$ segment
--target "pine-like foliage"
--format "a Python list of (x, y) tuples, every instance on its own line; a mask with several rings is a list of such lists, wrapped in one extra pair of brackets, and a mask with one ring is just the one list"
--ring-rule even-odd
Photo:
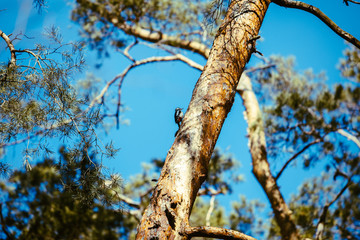
[(60, 159), (56, 161), (48, 159), (34, 166), (31, 171), (15, 171), (11, 176), (8, 182), (0, 182), (1, 196), (0, 212), (1, 224), (0, 239), (118, 239), (122, 234), (123, 213), (112, 206), (113, 200), (113, 188), (119, 187), (119, 179), (110, 183), (102, 177), (101, 168), (96, 162), (95, 157), (88, 148), (85, 143), (81, 152), (75, 149), (67, 150), (63, 147), (60, 151)]

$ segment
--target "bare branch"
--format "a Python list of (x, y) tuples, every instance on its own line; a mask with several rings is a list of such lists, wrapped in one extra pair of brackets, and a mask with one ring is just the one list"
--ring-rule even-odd
[(311, 142), (305, 146), (298, 152), (289, 159), (287, 161), (283, 166), (281, 170), (279, 172), (275, 178), (276, 182), (277, 181), (287, 166), (295, 159), (306, 150), (313, 145), (318, 143), (322, 141), (319, 139), (317, 139), (312, 142)]
[(15, 66), (16, 62), (16, 56), (15, 51), (16, 51), (13, 44), (12, 43), (12, 42), (8, 36), (2, 31), (0, 29), (0, 34), (1, 38), (3, 38), (7, 45), (10, 51), (11, 55), (10, 66)]
[(230, 230), (222, 228), (205, 226), (201, 226), (203, 227), (187, 227), (185, 230), (185, 234), (189, 236), (190, 237), (207, 237), (214, 238), (240, 240), (256, 240), (256, 239), (240, 232), (234, 230)]
[(215, 200), (216, 195), (212, 195), (210, 201), (210, 205), (208, 211), (206, 215), (206, 226), (210, 226), (210, 220), (212, 212), (213, 212)]
[(174, 61), (179, 60), (189, 65), (189, 66), (199, 70), (202, 71), (203, 67), (199, 64), (191, 60), (180, 54), (177, 54), (172, 56), (154, 57), (150, 57), (142, 60), (136, 61), (127, 67), (122, 73), (115, 76), (112, 80), (107, 83), (98, 96), (97, 96), (93, 99), (88, 107), (84, 112), (84, 113), (89, 111), (95, 104), (100, 102), (101, 99), (103, 99), (106, 93), (112, 84), (114, 84), (119, 78), (120, 80), (118, 91), (118, 95), (117, 114), (114, 115), (118, 117), (119, 113), (119, 109), (121, 105), (121, 87), (123, 83), (124, 77), (128, 74), (130, 70), (139, 66), (150, 63), (168, 61)]
[(135, 208), (140, 209), (140, 203), (136, 202), (132, 199), (124, 195), (117, 192), (118, 191), (112, 190), (116, 193), (115, 194), (119, 199), (120, 200), (124, 202), (130, 206)]
[(343, 0), (344, 3), (348, 6), (349, 6), (348, 2), (350, 2), (356, 4), (360, 4), (360, 2), (352, 0)]
[(153, 32), (149, 30), (142, 28), (138, 26), (130, 26), (126, 24), (122, 24), (117, 26), (126, 33), (142, 39), (151, 42), (160, 42), (170, 46), (179, 47), (183, 49), (192, 51), (199, 54), (207, 59), (209, 55), (210, 49), (206, 45), (199, 42), (181, 39), (175, 36), (171, 36), (158, 32)]
[(117, 51), (121, 51), (123, 55), (129, 59), (130, 61), (135, 62), (135, 61), (131, 55), (129, 53), (130, 49), (134, 47), (134, 46), (138, 44), (138, 42), (136, 39), (132, 44), (128, 45), (124, 50), (124, 51), (119, 50)]
[(358, 138), (351, 134), (347, 132), (343, 129), (338, 129), (337, 132), (338, 133), (342, 135), (351, 141), (353, 141), (360, 149), (360, 140)]
[(251, 79), (244, 73), (243, 73), (236, 90), (241, 96), (246, 111), (245, 116), (248, 126), (249, 146), (252, 159), (253, 173), (256, 178), (265, 192), (271, 204), (271, 207), (274, 213), (276, 221), (280, 229), (282, 235), (284, 239), (299, 239), (299, 238), (292, 212), (287, 205), (281, 193), (278, 185), (271, 171), (267, 157), (266, 143), (263, 119), (262, 119), (260, 107), (255, 94), (252, 89)]
[(342, 38), (346, 40), (351, 43), (359, 49), (360, 49), (360, 41), (350, 34), (342, 29), (331, 20), (330, 18), (317, 8), (313, 6), (306, 3), (300, 1), (284, 0), (274, 0), (271, 2), (273, 2), (280, 6), (291, 8), (300, 9), (310, 13), (316, 16), (317, 17), (329, 27), (337, 34)]

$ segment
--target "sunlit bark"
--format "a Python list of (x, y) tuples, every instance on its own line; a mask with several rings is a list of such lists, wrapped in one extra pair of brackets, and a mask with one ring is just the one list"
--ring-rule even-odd
[(177, 136), (173, 145), (169, 151), (157, 185), (155, 189), (150, 203), (144, 214), (138, 229), (137, 239), (188, 239), (189, 235), (185, 231), (190, 228), (188, 221), (197, 192), (208, 174), (209, 161), (224, 121), (233, 104), (236, 87), (245, 66), (254, 50), (255, 41), (270, 0), (242, 1), (238, 0), (231, 3), (223, 23), (219, 29), (209, 56), (208, 61), (195, 87), (192, 98)]
[(246, 118), (248, 125), (249, 146), (252, 158), (253, 172), (256, 178), (264, 190), (268, 198), (275, 216), (276, 221), (279, 226), (282, 237), (285, 240), (296, 240), (300, 238), (297, 232), (292, 213), (288, 207), (271, 172), (267, 158), (265, 135), (264, 126), (258, 101), (252, 89), (250, 78), (244, 73), (241, 78), (240, 83), (237, 89), (243, 100), (243, 104), (246, 110)]

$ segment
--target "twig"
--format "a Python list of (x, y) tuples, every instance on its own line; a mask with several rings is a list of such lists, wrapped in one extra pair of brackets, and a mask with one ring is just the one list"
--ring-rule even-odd
[(350, 2), (356, 4), (360, 4), (360, 2), (359, 2), (352, 0), (343, 0), (343, 2), (347, 5), (345, 6), (349, 6), (348, 2)]
[(118, 27), (128, 34), (132, 35), (147, 41), (152, 42), (160, 42), (167, 45), (181, 48), (183, 49), (192, 51), (199, 54), (207, 59), (209, 55), (210, 49), (206, 45), (196, 41), (186, 40), (179, 38), (175, 36), (171, 36), (166, 34), (162, 34), (145, 29), (138, 26), (131, 26), (124, 23), (120, 23), (122, 24), (118, 24)]
[(289, 159), (287, 161), (283, 166), (282, 168), (276, 176), (275, 179), (277, 181), (287, 166), (295, 159), (306, 150), (311, 146), (320, 142), (322, 141), (319, 139), (317, 139), (312, 142), (311, 142), (305, 146), (298, 152)]
[(187, 227), (185, 230), (185, 234), (190, 237), (207, 237), (214, 238), (240, 240), (256, 240), (256, 239), (240, 232), (234, 230), (230, 230), (222, 228), (214, 227), (203, 226), (201, 227)]
[(291, 8), (300, 9), (310, 13), (316, 16), (317, 17), (329, 27), (337, 34), (344, 39), (351, 43), (355, 46), (360, 49), (360, 41), (350, 34), (342, 29), (331, 20), (330, 18), (317, 8), (313, 6), (306, 3), (300, 1), (284, 0), (275, 0), (271, 1), (273, 2), (280, 6)]

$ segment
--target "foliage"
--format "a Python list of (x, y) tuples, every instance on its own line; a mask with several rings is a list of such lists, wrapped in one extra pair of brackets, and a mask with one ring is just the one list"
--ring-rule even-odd
[(266, 227), (264, 224), (263, 219), (259, 217), (264, 209), (265, 205), (258, 200), (253, 200), (251, 201), (247, 200), (245, 196), (240, 196), (240, 200), (232, 202), (232, 211), (229, 217), (230, 221), (230, 228), (238, 230), (248, 235), (253, 236), (257, 236), (263, 238), (266, 232)]
[[(300, 161), (306, 169), (320, 165), (325, 167), (324, 177), (305, 182), (299, 192), (291, 198), (290, 205), (298, 228), (303, 238), (312, 238), (316, 233), (319, 220), (325, 206), (333, 200), (338, 200), (327, 210), (325, 230), (322, 236), (326, 239), (353, 239), (359, 237), (358, 232), (353, 226), (360, 219), (356, 208), (358, 195), (359, 167), (359, 122), (360, 100), (359, 96), (360, 87), (356, 81), (350, 81), (337, 83), (330, 89), (324, 81), (323, 75), (317, 76), (310, 71), (301, 74), (294, 70), (294, 59), (284, 60), (278, 57), (271, 58), (268, 64), (275, 64), (276, 68), (254, 73), (253, 76), (256, 81), (258, 95), (262, 101), (265, 117), (268, 153), (270, 161), (277, 170), (276, 180), (280, 177), (282, 172), (288, 167)], [(353, 80), (359, 70), (358, 57), (360, 52), (353, 50), (346, 50), (346, 60), (342, 61), (341, 68), (343, 76)], [(278, 227), (274, 225), (274, 220), (269, 233), (269, 239), (274, 239), (280, 235)], [(335, 198), (348, 181), (350, 185), (339, 198)], [(282, 168), (277, 167), (280, 161), (282, 164)]]
[[(5, 154), (6, 147), (29, 141), (38, 138), (37, 144), (26, 148), (24, 152), (24, 164), (27, 169), (31, 169), (30, 160), (39, 153), (43, 153), (47, 156), (54, 152), (49, 146), (49, 138), (60, 138), (63, 142), (80, 140), (81, 142), (92, 141), (94, 146), (104, 154), (113, 155), (117, 150), (110, 144), (103, 145), (97, 143), (98, 140), (95, 133), (95, 128), (102, 120), (101, 110), (97, 106), (87, 107), (90, 99), (80, 96), (73, 86), (73, 77), (83, 69), (85, 63), (83, 50), (84, 45), (80, 42), (63, 43), (62, 36), (56, 27), (47, 28), (45, 33), (49, 40), (48, 44), (36, 44), (34, 49), (14, 50), (16, 54), (16, 64), (0, 63), (0, 77), (1, 81), (0, 96), (1, 105), (0, 112), (0, 157)], [(6, 163), (1, 163), (0, 172), (4, 173), (8, 169)]]
[[(345, 132), (359, 139), (359, 108), (360, 102), (359, 93), (360, 89), (358, 84), (348, 83), (338, 83), (330, 88), (324, 82), (324, 78), (321, 74), (317, 76), (310, 71), (301, 74), (295, 71), (293, 59), (282, 60), (281, 58), (272, 58), (269, 64), (275, 64), (277, 69), (254, 73), (254, 78), (262, 88), (257, 90), (263, 102), (263, 110), (265, 114), (265, 124), (268, 152), (269, 156), (277, 162), (285, 162), (279, 160), (306, 151), (302, 156), (302, 162), (305, 168), (313, 166), (322, 159), (326, 160), (326, 167), (328, 171), (333, 165), (341, 169), (341, 164), (351, 165), (353, 161), (358, 161), (358, 151), (352, 142), (343, 137)], [(312, 147), (314, 144), (318, 148)]]
[[(177, 0), (173, 1), (165, 0), (133, 0), (111, 1), (100, 0), (94, 1), (78, 0), (72, 13), (72, 19), (77, 22), (82, 26), (82, 35), (89, 45), (99, 52), (99, 56), (108, 56), (107, 46), (111, 45), (117, 48), (122, 47), (128, 40), (132, 38), (127, 35), (130, 27), (140, 27), (155, 33), (168, 34), (186, 40), (202, 42), (209, 46), (211, 45), (216, 30), (220, 20), (219, 18), (213, 23), (211, 28), (207, 28), (204, 21), (212, 8), (212, 4), (205, 1), (199, 1)], [(224, 10), (220, 12), (224, 15)]]
[(2, 229), (0, 239), (118, 239), (121, 235), (123, 217), (122, 212), (113, 208), (113, 200), (112, 187), (119, 186), (119, 182), (113, 182), (112, 186), (106, 185), (106, 180), (100, 172), (100, 166), (95, 163), (95, 155), (89, 156), (85, 146), (83, 151), (60, 149), (61, 160), (57, 161), (47, 159), (33, 167), (31, 171), (15, 171), (7, 183), (1, 183), (1, 221)]

